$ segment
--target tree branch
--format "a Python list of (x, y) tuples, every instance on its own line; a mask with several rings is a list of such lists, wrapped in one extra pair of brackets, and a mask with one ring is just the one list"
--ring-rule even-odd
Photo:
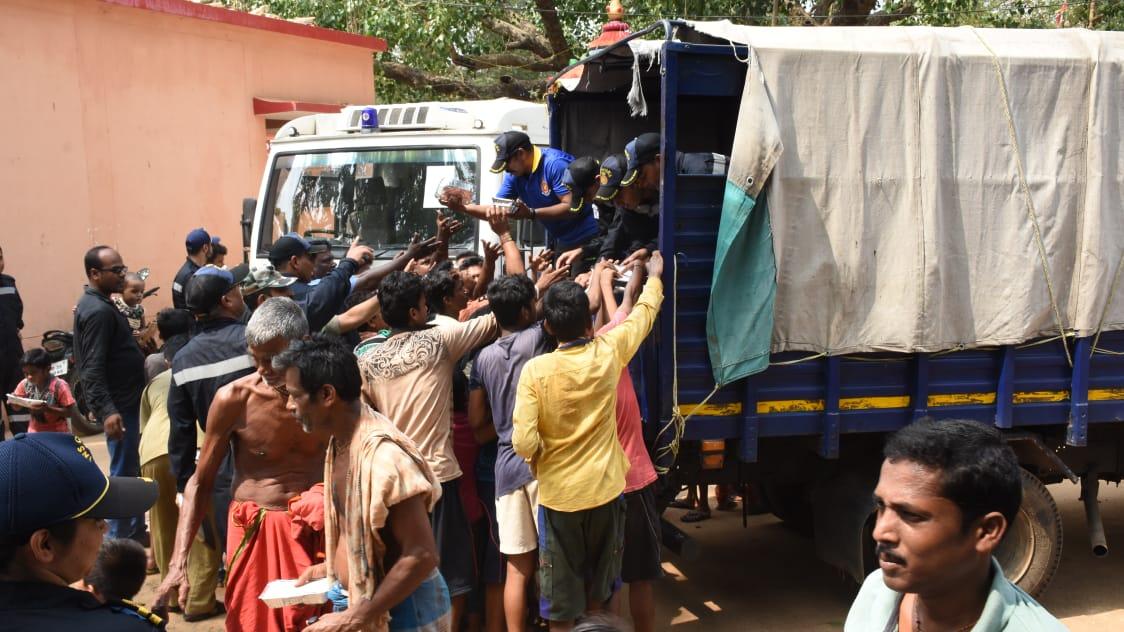
[(570, 49), (569, 43), (566, 39), (561, 22), (559, 19), (554, 0), (535, 0), (536, 7), (543, 24), (543, 30), (554, 54), (557, 55), (568, 54)]
[(469, 56), (462, 55), (454, 48), (450, 54), (452, 63), (470, 70), (480, 70), (494, 68), (506, 68), (519, 69), (536, 72), (548, 72), (560, 70), (565, 67), (565, 58), (561, 55), (555, 55), (548, 59), (541, 60), (514, 53), (498, 53)]
[(916, 14), (916, 7), (910, 3), (890, 8), (871, 14), (865, 23), (869, 26), (887, 26), (894, 22)]
[(428, 88), (437, 93), (467, 99), (487, 99), (505, 97), (527, 100), (535, 98), (540, 94), (543, 88), (541, 81), (516, 79), (506, 75), (479, 81), (468, 81), (464, 79), (422, 71), (396, 62), (380, 61), (379, 68), (385, 78), (417, 88)]
[(550, 57), (554, 54), (549, 41), (542, 35), (534, 25), (524, 22), (518, 24), (494, 18), (487, 18), (484, 22), (485, 27), (503, 37), (507, 42), (504, 47), (508, 50), (525, 50), (544, 58)]
[(378, 64), (383, 76), (391, 80), (417, 88), (428, 88), (440, 94), (457, 96), (468, 99), (477, 99), (481, 97), (474, 87), (464, 80), (425, 72), (400, 63), (385, 61), (380, 61)]
[(857, 26), (866, 24), (869, 17), (876, 4), (876, 0), (840, 0), (840, 5), (830, 19), (831, 26)]

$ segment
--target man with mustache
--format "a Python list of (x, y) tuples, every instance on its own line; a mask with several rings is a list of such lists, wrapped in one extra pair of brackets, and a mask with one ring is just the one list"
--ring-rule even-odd
[[(84, 267), (88, 282), (74, 312), (74, 327), (75, 357), (88, 406), (103, 426), (110, 455), (110, 474), (114, 476), (137, 477), (141, 474), (138, 449), (140, 436), (139, 413), (141, 394), (145, 386), (144, 364), (145, 356), (137, 344), (127, 320), (112, 303), (111, 296), (123, 290), (128, 269), (119, 253), (110, 247), (102, 245), (91, 248), (84, 256)], [(109, 538), (129, 538), (144, 542), (147, 538), (144, 517), (143, 513), (127, 518), (117, 518), (109, 521)]]
[(993, 555), (1019, 508), (1022, 494), (1021, 472), (1015, 455), (996, 429), (973, 421), (954, 420), (940, 421), (922, 420), (895, 433), (886, 443), (880, 478), (874, 494), (878, 518), (873, 532), (880, 568), (867, 578), (848, 615), (844, 632), (939, 632), (1058, 631), (1067, 629), (1033, 599), (1008, 580)]

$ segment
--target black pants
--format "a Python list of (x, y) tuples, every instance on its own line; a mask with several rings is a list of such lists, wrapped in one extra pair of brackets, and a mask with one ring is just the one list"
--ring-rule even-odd
[[(0, 350), (0, 396), (6, 409), (11, 426), (12, 435), (28, 431), (30, 416), (29, 412), (25, 409), (16, 410), (6, 402), (6, 394), (14, 392), (23, 377), (22, 368), (19, 363), (23, 353), (22, 347), (10, 348), (6, 347)], [(4, 438), (0, 431), (0, 441)]]

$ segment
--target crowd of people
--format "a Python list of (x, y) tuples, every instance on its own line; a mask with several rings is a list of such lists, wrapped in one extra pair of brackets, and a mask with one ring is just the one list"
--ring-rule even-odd
[[(442, 193), (442, 202), (464, 220), (438, 214), (434, 237), (414, 240), (395, 259), (377, 262), (371, 249), (356, 242), (335, 262), (330, 243), (289, 233), (273, 242), (266, 261), (226, 268), (220, 241), (199, 228), (186, 235), (187, 259), (172, 284), (174, 306), (155, 315), (158, 349), (144, 349), (143, 278), (137, 284), (116, 249), (96, 245), (83, 258), (87, 283), (73, 315), (76, 352), (87, 407), (104, 428), (112, 462), (105, 476), (81, 440), (66, 433), (68, 417), (81, 414), (65, 382), (51, 376), (40, 350), (18, 351), (22, 309), (13, 279), (0, 274), (0, 353), (21, 359), (9, 440), (0, 445), (0, 629), (144, 630), (163, 627), (169, 610), (192, 622), (222, 615), (233, 631), (463, 630), (522, 631), (543, 624), (554, 630), (656, 630), (653, 582), (662, 577), (657, 477), (642, 431), (642, 413), (627, 366), (653, 327), (663, 299), (664, 260), (659, 251), (660, 136), (645, 133), (602, 161), (535, 146), (519, 131), (496, 138), (503, 204), (478, 205), (456, 189)], [(923, 422), (903, 430), (889, 442), (878, 488), (876, 538), (882, 569), (867, 580), (846, 623), (847, 630), (1055, 630), (1061, 625), (1004, 577), (991, 556), (1020, 503), (1021, 481), (1015, 457), (996, 431), (970, 422)], [(465, 221), (487, 221), (499, 242), (450, 258), (449, 239)], [(541, 222), (552, 250), (528, 259), (509, 228), (512, 218)], [(271, 582), (287, 579), (318, 597), (274, 608), (259, 597)], [(725, 173), (725, 156), (701, 152), (673, 158), (680, 173)], [(151, 610), (132, 601), (148, 570), (162, 575)], [(628, 584), (628, 606), (617, 597)], [(27, 428), (14, 415), (31, 414)]]

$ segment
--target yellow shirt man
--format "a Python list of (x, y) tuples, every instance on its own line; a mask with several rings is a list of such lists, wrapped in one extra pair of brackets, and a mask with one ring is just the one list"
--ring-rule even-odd
[(527, 362), (520, 376), (513, 418), (513, 448), (516, 453), (528, 460), (538, 481), (540, 504), (556, 511), (573, 512), (601, 506), (621, 496), (629, 463), (617, 437), (615, 412), (618, 381), (621, 373), (651, 329), (663, 298), (663, 287), (659, 277), (650, 277), (629, 317), (618, 327), (591, 340), (580, 339)]

